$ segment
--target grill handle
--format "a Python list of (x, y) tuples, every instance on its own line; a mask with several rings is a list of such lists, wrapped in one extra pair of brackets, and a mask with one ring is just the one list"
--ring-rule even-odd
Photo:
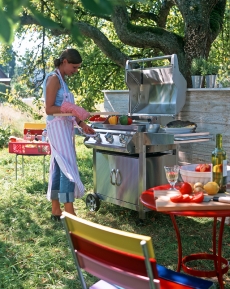
[[(112, 185), (116, 185), (116, 173), (115, 169), (112, 169), (110, 173), (110, 181)], [(114, 182), (113, 179), (113, 175), (114, 177)]]
[(121, 185), (122, 180), (121, 173), (119, 169), (117, 169), (116, 172), (116, 185), (119, 186)]
[(171, 54), (173, 55), (168, 55), (155, 57), (151, 58), (146, 58), (134, 60), (127, 60), (126, 63), (125, 69), (128, 70), (128, 69), (132, 69), (131, 64), (136, 63), (143, 62), (141, 63), (152, 61), (154, 61), (166, 59), (171, 59), (171, 63), (173, 66), (177, 66), (178, 68), (178, 59), (176, 54)]

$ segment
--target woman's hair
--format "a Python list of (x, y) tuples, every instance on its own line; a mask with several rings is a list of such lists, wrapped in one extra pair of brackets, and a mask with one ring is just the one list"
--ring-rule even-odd
[(54, 65), (55, 67), (59, 67), (63, 62), (64, 58), (65, 59), (69, 62), (67, 63), (77, 64), (82, 63), (82, 59), (80, 53), (75, 49), (66, 49), (61, 53), (60, 57), (54, 60)]

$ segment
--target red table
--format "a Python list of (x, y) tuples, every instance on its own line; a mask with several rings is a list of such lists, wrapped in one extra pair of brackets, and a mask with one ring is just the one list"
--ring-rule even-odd
[[(182, 266), (183, 271), (191, 275), (199, 277), (213, 277), (217, 276), (221, 289), (224, 289), (223, 278), (223, 274), (227, 273), (229, 268), (229, 261), (222, 257), (222, 244), (223, 234), (225, 223), (225, 218), (230, 216), (230, 210), (205, 210), (205, 203), (204, 205), (204, 210), (198, 211), (194, 210), (188, 211), (189, 210), (179, 211), (172, 211), (162, 212), (169, 215), (172, 221), (176, 233), (178, 245), (178, 260), (177, 271), (179, 272)], [(180, 232), (178, 226), (176, 222), (175, 216), (205, 217), (213, 217), (213, 254), (205, 253), (197, 253), (182, 257), (182, 246)], [(154, 190), (165, 190), (169, 189), (170, 185), (164, 185), (148, 189), (141, 194), (140, 199), (141, 203), (146, 207), (152, 210), (156, 211), (156, 205), (154, 197)], [(185, 265), (187, 262), (197, 260), (202, 259), (213, 260), (214, 264), (214, 270), (200, 270), (191, 268)], [(219, 233), (217, 235), (217, 218), (221, 218)], [(216, 240), (218, 235), (218, 241)], [(216, 249), (217, 242), (218, 244)]]
[(14, 153), (16, 156), (15, 167), (15, 171), (16, 181), (17, 179), (17, 170), (18, 170), (17, 166), (18, 164), (17, 159), (18, 155), (22, 155), (22, 175), (24, 175), (24, 156), (43, 156), (43, 181), (45, 184), (45, 159), (46, 155), (50, 155), (51, 151), (50, 144), (45, 142), (39, 142), (17, 141), (15, 142), (9, 142), (8, 149), (9, 147), (9, 153)]

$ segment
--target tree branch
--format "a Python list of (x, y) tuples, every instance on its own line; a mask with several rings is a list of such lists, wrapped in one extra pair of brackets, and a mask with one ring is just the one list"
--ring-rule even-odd
[[(95, 44), (99, 47), (102, 52), (107, 56), (115, 63), (121, 67), (125, 67), (126, 60), (130, 59), (127, 55), (121, 52), (120, 49), (113, 45), (108, 39), (100, 30), (93, 26), (87, 23), (83, 22), (78, 22), (77, 25), (79, 30), (83, 36), (88, 37), (93, 40)], [(21, 25), (30, 25), (34, 24), (39, 25), (39, 24), (32, 16), (28, 15), (23, 15), (21, 19)], [(65, 34), (70, 35), (70, 31), (66, 29), (64, 29), (60, 24), (60, 29), (54, 29), (50, 30), (50, 31), (52, 35), (57, 37), (57, 36)]]
[(114, 8), (114, 12), (112, 16), (112, 20), (118, 36), (122, 42), (128, 45), (141, 48), (156, 48), (160, 49), (163, 53), (167, 54), (171, 54), (175, 53), (180, 54), (183, 52), (183, 45), (184, 45), (182, 37), (179, 36), (174, 33), (165, 30), (161, 28), (153, 27), (148, 27), (144, 26), (144, 27), (133, 25), (130, 23), (128, 14), (126, 10), (126, 7), (122, 6), (118, 6)]
[(164, 0), (162, 3), (161, 7), (158, 14), (157, 15), (153, 13), (149, 12), (143, 12), (135, 8), (135, 5), (132, 6), (131, 11), (130, 20), (135, 20), (139, 18), (144, 19), (151, 20), (155, 22), (158, 27), (165, 28), (166, 26), (167, 18), (169, 14), (171, 8), (175, 5), (174, 1), (170, 0)]

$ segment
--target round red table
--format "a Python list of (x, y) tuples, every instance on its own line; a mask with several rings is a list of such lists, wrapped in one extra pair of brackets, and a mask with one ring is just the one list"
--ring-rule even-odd
[[(161, 212), (169, 215), (171, 219), (176, 233), (178, 245), (178, 260), (177, 271), (179, 272), (182, 266), (183, 271), (191, 275), (199, 277), (213, 277), (217, 276), (219, 284), (221, 289), (224, 289), (223, 278), (223, 274), (227, 273), (229, 268), (229, 261), (222, 257), (222, 244), (225, 221), (225, 217), (230, 216), (230, 210), (205, 210), (205, 203), (204, 205), (204, 210), (195, 211), (197, 210), (171, 211)], [(213, 246), (213, 254), (205, 253), (197, 253), (182, 257), (182, 245), (180, 233), (178, 226), (176, 222), (175, 216), (203, 217), (213, 217), (213, 236), (212, 240)], [(146, 207), (152, 210), (156, 211), (156, 205), (154, 195), (154, 190), (165, 190), (169, 189), (170, 185), (163, 185), (157, 187), (151, 188), (145, 191), (141, 194), (140, 199), (141, 203)], [(186, 262), (201, 259), (213, 260), (214, 264), (214, 270), (200, 270), (191, 268), (186, 266)], [(221, 218), (219, 233), (217, 234), (217, 218)], [(217, 237), (218, 235), (218, 245), (216, 249), (217, 241)]]

